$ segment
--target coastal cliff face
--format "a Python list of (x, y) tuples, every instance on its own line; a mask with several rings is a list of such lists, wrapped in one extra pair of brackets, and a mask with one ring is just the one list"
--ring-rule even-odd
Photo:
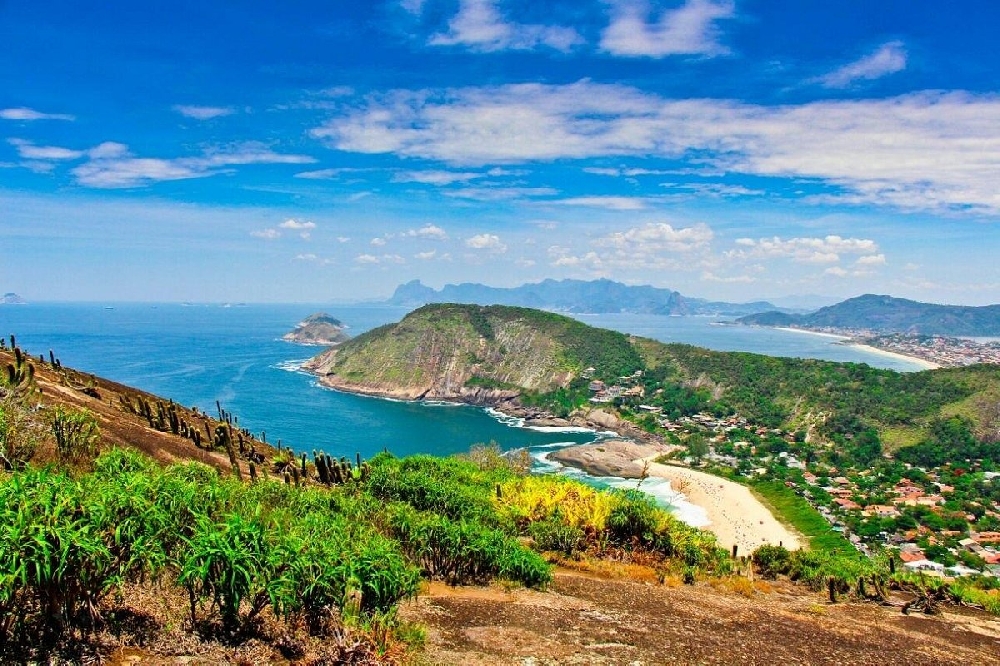
[[(618, 346), (638, 363), (638, 357), (622, 334), (592, 328), (560, 315), (514, 307), (437, 304), (418, 309), (398, 323), (376, 329), (315, 357), (304, 367), (320, 376), (326, 385), (351, 391), (407, 399), (447, 399), (479, 404), (496, 404), (526, 391), (548, 392), (565, 386), (592, 364), (596, 366), (600, 359), (591, 361), (584, 347), (595, 343), (599, 349)], [(606, 336), (611, 345), (601, 343)]]

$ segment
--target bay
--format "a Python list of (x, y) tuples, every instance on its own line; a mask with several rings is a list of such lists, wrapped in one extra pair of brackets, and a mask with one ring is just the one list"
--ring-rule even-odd
[[(477, 407), (397, 402), (346, 394), (319, 387), (313, 377), (297, 371), (299, 363), (320, 350), (284, 342), (279, 337), (310, 313), (323, 309), (349, 325), (352, 336), (405, 316), (407, 308), (353, 305), (253, 305), (239, 306), (119, 303), (44, 303), (0, 307), (0, 335), (16, 334), (20, 346), (37, 356), (52, 349), (65, 365), (121, 382), (214, 414), (216, 401), (239, 418), (241, 425), (303, 452), (319, 448), (333, 455), (372, 455), (386, 448), (398, 456), (419, 453), (447, 455), (468, 450), (473, 443), (498, 442), (504, 449), (529, 447), (539, 459), (556, 445), (589, 442), (601, 435), (590, 432), (523, 428), (518, 420), (501, 418)], [(920, 366), (836, 343), (830, 338), (780, 330), (717, 325), (713, 318), (642, 315), (582, 315), (577, 318), (586, 323), (669, 342), (684, 342), (714, 349), (859, 362), (906, 371)]]

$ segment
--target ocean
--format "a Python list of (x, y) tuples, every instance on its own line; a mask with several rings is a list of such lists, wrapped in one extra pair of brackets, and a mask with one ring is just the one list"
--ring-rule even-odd
[[(505, 449), (528, 447), (541, 470), (572, 472), (546, 460), (546, 454), (565, 445), (590, 442), (608, 435), (579, 429), (526, 428), (522, 422), (476, 407), (434, 403), (408, 403), (352, 395), (320, 387), (313, 377), (298, 370), (300, 364), (321, 349), (286, 343), (279, 338), (309, 314), (322, 310), (347, 323), (352, 336), (404, 317), (408, 308), (352, 305), (250, 305), (242, 306), (115, 303), (42, 303), (0, 307), (0, 336), (16, 335), (19, 346), (36, 356), (52, 350), (64, 365), (109, 378), (214, 414), (216, 401), (239, 418), (240, 425), (299, 451), (322, 450), (334, 456), (371, 456), (385, 449), (398, 456), (420, 453), (447, 455), (468, 451), (473, 444), (495, 442)], [(578, 318), (589, 324), (670, 342), (684, 342), (714, 349), (859, 362), (902, 371), (919, 370), (919, 365), (837, 344), (831, 338), (779, 330), (717, 325), (713, 318), (642, 315), (585, 315)], [(681, 502), (666, 484), (645, 481), (642, 488), (675, 507), (692, 523), (701, 523), (697, 508)], [(634, 486), (635, 481), (601, 479), (603, 485)]]

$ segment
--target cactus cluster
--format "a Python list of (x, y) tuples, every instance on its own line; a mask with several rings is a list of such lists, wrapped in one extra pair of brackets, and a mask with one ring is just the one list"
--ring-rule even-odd
[[(315, 466), (319, 480), (326, 485), (340, 485), (350, 481), (357, 482), (366, 482), (370, 476), (370, 468), (367, 462), (362, 462), (360, 454), (357, 454), (355, 467), (346, 457), (341, 457), (339, 461), (321, 452), (314, 451), (313, 454)], [(305, 453), (302, 457), (304, 469)]]
[(14, 354), (14, 362), (7, 364), (2, 380), (8, 390), (16, 396), (23, 396), (32, 392), (35, 388), (35, 367), (27, 356), (16, 344), (15, 337), (11, 335), (11, 348)]

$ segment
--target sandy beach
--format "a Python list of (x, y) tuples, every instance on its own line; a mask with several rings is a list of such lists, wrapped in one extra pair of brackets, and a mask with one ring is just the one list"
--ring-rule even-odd
[(783, 545), (790, 549), (802, 548), (802, 542), (791, 529), (779, 522), (756, 496), (745, 486), (698, 470), (651, 462), (663, 452), (663, 445), (645, 445), (625, 441), (614, 440), (563, 448), (552, 454), (549, 459), (601, 476), (611, 475), (637, 479), (645, 469), (648, 476), (669, 480), (672, 490), (682, 493), (688, 502), (704, 509), (710, 523), (703, 527), (716, 535), (722, 547), (730, 550), (735, 543), (740, 554), (748, 554), (763, 544)]
[(738, 546), (738, 553), (747, 555), (763, 544), (782, 545), (789, 549), (799, 549), (802, 545), (800, 539), (787, 527), (778, 521), (753, 493), (746, 487), (735, 482), (693, 469), (650, 462), (648, 471), (651, 476), (658, 476), (669, 480), (673, 489), (682, 493), (689, 502), (705, 509), (711, 523), (704, 528), (713, 532), (723, 547), (730, 549), (734, 544)]
[(941, 367), (939, 364), (917, 357), (886, 350), (864, 344), (851, 342), (851, 346), (876, 354), (918, 364), (927, 369), (936, 369)]

